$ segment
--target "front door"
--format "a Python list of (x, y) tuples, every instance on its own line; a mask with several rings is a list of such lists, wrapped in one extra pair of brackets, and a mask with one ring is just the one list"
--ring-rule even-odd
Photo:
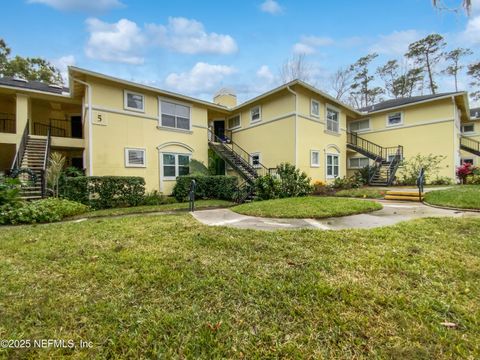
[(74, 138), (82, 138), (82, 121), (81, 116), (71, 116), (71, 137)]
[(221, 139), (224, 139), (225, 135), (225, 124), (224, 120), (218, 120), (214, 121), (214, 134)]

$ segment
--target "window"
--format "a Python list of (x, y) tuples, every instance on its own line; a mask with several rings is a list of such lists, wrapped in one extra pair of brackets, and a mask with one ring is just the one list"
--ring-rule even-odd
[(387, 115), (387, 126), (392, 126), (401, 125), (403, 122), (403, 117), (401, 112), (394, 112), (396, 113), (391, 113)]
[[(394, 161), (397, 155), (393, 154), (389, 155), (388, 154), (387, 161), (390, 162)], [(399, 160), (402, 160), (403, 159), (401, 156)]]
[(130, 148), (126, 148), (125, 151), (125, 166), (128, 167), (146, 167), (145, 150), (146, 149)]
[(462, 125), (462, 133), (473, 133), (475, 131), (475, 127), (474, 124), (464, 124), (466, 125)]
[(327, 108), (327, 131), (338, 133), (339, 131), (339, 112), (333, 109), (329, 108)]
[(315, 117), (319, 117), (320, 111), (320, 106), (318, 101), (312, 99), (311, 102), (311, 115)]
[(365, 157), (358, 157), (354, 158), (350, 158), (349, 161), (349, 168), (354, 169), (360, 169), (365, 167), (369, 165), (369, 159)]
[(130, 110), (142, 112), (144, 112), (144, 95), (137, 93), (125, 90), (124, 93), (124, 108)]
[(349, 128), (351, 132), (358, 132), (365, 131), (370, 129), (370, 120), (368, 119), (364, 120), (361, 120), (352, 122), (349, 124)]
[(163, 127), (175, 128), (182, 130), (190, 130), (190, 107), (188, 106), (175, 103), (167, 101), (161, 100), (160, 103), (161, 125)]
[(474, 159), (472, 158), (464, 158), (463, 160), (462, 158), (462, 163), (467, 163), (473, 165), (474, 165)]
[(327, 154), (327, 178), (334, 178), (339, 176), (339, 155), (329, 154)]
[(320, 165), (320, 155), (319, 151), (313, 150), (312, 150), (310, 154), (311, 154), (311, 167), (319, 167)]
[(175, 179), (176, 177), (189, 174), (189, 169), (190, 155), (180, 154), (167, 153), (163, 153), (163, 177), (167, 179)]
[(261, 110), (260, 106), (255, 106), (257, 107), (252, 108), (250, 112), (251, 112), (251, 122), (256, 122), (261, 120)]
[(228, 120), (228, 128), (231, 129), (239, 128), (240, 126), (240, 115), (235, 115), (237, 116), (230, 117)]
[(251, 164), (254, 168), (258, 168), (261, 167), (260, 153), (252, 153), (250, 156), (250, 160)]

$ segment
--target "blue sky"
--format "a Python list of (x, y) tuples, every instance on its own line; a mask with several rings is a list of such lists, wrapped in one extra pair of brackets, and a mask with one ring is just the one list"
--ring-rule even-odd
[[(450, 48), (469, 47), (476, 53), (466, 61), (480, 60), (480, 0), (473, 0), (473, 13), (468, 18), (463, 12), (457, 13), (433, 10), (430, 0), (404, 0), (400, 1), (370, 0), (305, 1), (281, 0), (193, 1), (178, 0), (169, 2), (130, 0), (11, 0), (2, 4), (4, 16), (0, 25), (0, 37), (4, 38), (16, 55), (45, 57), (63, 69), (69, 64), (210, 100), (214, 92), (222, 87), (230, 87), (236, 90), (241, 101), (279, 85), (279, 68), (288, 58), (299, 52), (304, 53), (313, 70), (312, 82), (319, 88), (329, 91), (329, 75), (342, 66), (347, 66), (360, 57), (374, 51), (380, 54), (375, 66), (394, 58), (400, 58), (409, 43), (433, 32), (441, 33), (446, 38)], [(440, 77), (439, 82), (442, 91), (451, 91), (452, 80)], [(445, 0), (447, 6), (455, 6), (461, 0)], [(467, 88), (468, 81), (462, 75), (461, 86)]]

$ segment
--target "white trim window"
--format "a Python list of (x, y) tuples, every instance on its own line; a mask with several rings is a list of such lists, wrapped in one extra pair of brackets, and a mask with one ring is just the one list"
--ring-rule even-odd
[(386, 121), (387, 121), (386, 125), (387, 127), (394, 126), (398, 126), (403, 124), (403, 113), (401, 112), (393, 112), (395, 113), (391, 113), (387, 114), (387, 116)]
[(352, 132), (361, 132), (370, 130), (370, 119), (365, 119), (363, 120), (353, 121), (349, 123), (349, 131)]
[(366, 157), (353, 157), (349, 159), (349, 168), (352, 169), (361, 169), (369, 165), (369, 159)]
[(311, 116), (316, 117), (318, 118), (320, 115), (320, 103), (317, 101), (313, 99), (311, 99)]
[(339, 116), (340, 114), (338, 110), (333, 108), (329, 106), (327, 106), (326, 111), (326, 121), (327, 131), (335, 133), (339, 133)]
[(475, 124), (473, 123), (468, 123), (466, 124), (462, 124), (461, 128), (461, 132), (464, 134), (470, 134), (475, 132)]
[(240, 114), (233, 116), (228, 118), (227, 123), (229, 131), (230, 130), (236, 129), (241, 127), (241, 119)]
[(337, 154), (327, 154), (326, 157), (326, 176), (328, 179), (332, 179), (338, 177), (339, 175), (339, 155)]
[(250, 164), (255, 168), (260, 168), (261, 166), (261, 155), (258, 151), (257, 153), (251, 153), (250, 156)]
[(125, 167), (146, 167), (146, 150), (143, 148), (125, 148)]
[(160, 127), (171, 128), (186, 131), (191, 130), (191, 107), (187, 105), (165, 100), (159, 99)]
[(261, 121), (261, 107), (259, 106), (254, 106), (250, 111), (250, 117), (251, 123), (253, 123)]
[(145, 110), (144, 104), (145, 102), (145, 96), (142, 94), (134, 92), (128, 90), (124, 90), (124, 109), (134, 111), (140, 112), (144, 112)]
[(462, 158), (461, 162), (462, 164), (464, 163), (468, 163), (472, 165), (474, 165), (474, 159), (472, 158)]
[(162, 153), (162, 169), (163, 179), (168, 180), (175, 180), (178, 176), (189, 175), (189, 165), (191, 154), (166, 153)]
[(311, 150), (310, 153), (310, 167), (319, 167), (320, 165), (320, 151), (316, 150)]

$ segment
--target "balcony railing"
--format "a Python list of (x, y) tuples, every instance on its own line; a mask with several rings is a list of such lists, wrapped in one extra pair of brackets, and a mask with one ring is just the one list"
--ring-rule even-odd
[(33, 134), (36, 135), (47, 136), (50, 130), (50, 136), (55, 137), (82, 138), (80, 129), (76, 135), (73, 132), (71, 120), (50, 118), (47, 122), (33, 122)]
[(16, 121), (15, 114), (7, 113), (0, 113), (0, 132), (3, 133), (11, 133), (15, 134), (16, 132)]

